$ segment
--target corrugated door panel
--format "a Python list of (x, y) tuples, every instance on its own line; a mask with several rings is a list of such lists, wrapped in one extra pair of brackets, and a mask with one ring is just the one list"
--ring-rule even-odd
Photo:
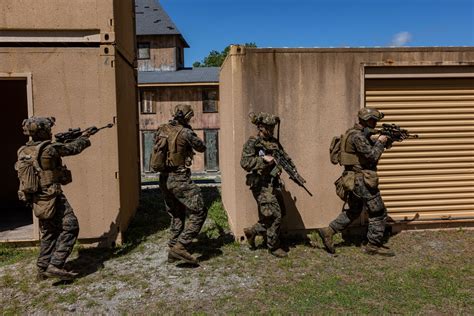
[(384, 112), (385, 117), (381, 123), (394, 123), (419, 135), (419, 139), (409, 139), (395, 145), (384, 153), (379, 164), (380, 188), (390, 216), (396, 220), (413, 218), (417, 212), (421, 219), (445, 219), (474, 218), (474, 78), (456, 79), (366, 79), (366, 106), (375, 107)]

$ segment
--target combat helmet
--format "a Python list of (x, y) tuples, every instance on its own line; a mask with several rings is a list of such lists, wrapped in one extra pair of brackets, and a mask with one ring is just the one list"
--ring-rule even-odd
[(188, 104), (179, 104), (175, 106), (173, 116), (177, 119), (189, 119), (194, 116), (194, 112), (192, 106)]
[(256, 113), (252, 112), (248, 114), (250, 115), (249, 116), (251, 123), (257, 125), (262, 124), (266, 125), (273, 126), (279, 123), (281, 119), (277, 116), (269, 113), (263, 112)]
[(53, 125), (54, 127), (55, 121), (55, 117), (36, 117), (34, 116), (27, 119), (23, 120), (22, 125), (24, 135), (30, 136), (34, 139), (47, 139), (51, 137), (51, 129)]
[(384, 114), (376, 109), (377, 108), (365, 107), (358, 111), (358, 118), (363, 121), (367, 121), (370, 119), (374, 119), (378, 121), (382, 119), (384, 116)]

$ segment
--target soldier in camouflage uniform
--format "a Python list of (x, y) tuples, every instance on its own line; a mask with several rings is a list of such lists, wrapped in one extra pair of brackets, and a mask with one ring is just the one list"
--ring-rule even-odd
[[(204, 152), (206, 147), (202, 140), (196, 135), (189, 123), (194, 114), (191, 106), (186, 104), (180, 104), (175, 107), (174, 116), (172, 120), (167, 124), (180, 128), (176, 139), (176, 152), (170, 159), (172, 162), (173, 166), (167, 167), (165, 171), (161, 172), (159, 177), (160, 187), (163, 193), (167, 212), (171, 215), (171, 237), (168, 243), (169, 248), (168, 257), (168, 261), (171, 263), (177, 260), (182, 260), (188, 263), (197, 264), (197, 259), (189, 253), (188, 248), (194, 238), (198, 235), (207, 216), (207, 210), (204, 205), (203, 199), (200, 188), (191, 180), (191, 172), (189, 167), (192, 162), (192, 158), (194, 154), (194, 150), (198, 152)], [(185, 223), (186, 212), (189, 220)], [(160, 128), (158, 128), (157, 137), (160, 133)]]
[(254, 225), (243, 230), (249, 244), (250, 249), (255, 249), (255, 239), (257, 235), (263, 236), (266, 241), (270, 253), (277, 257), (286, 257), (287, 253), (280, 247), (280, 229), (282, 218), (285, 212), (281, 189), (282, 189), (282, 183), (280, 179), (281, 170), (276, 164), (271, 154), (266, 152), (260, 142), (266, 142), (281, 149), (281, 145), (273, 135), (275, 125), (279, 122), (279, 118), (271, 114), (262, 112), (257, 114), (251, 113), (251, 122), (257, 126), (258, 130), (257, 136), (251, 136), (244, 145), (241, 158), (241, 167), (247, 171), (247, 182), (257, 203), (258, 209), (259, 221)]
[(61, 157), (80, 154), (85, 148), (90, 147), (89, 135), (84, 135), (68, 143), (51, 142), (52, 137), (51, 128), (56, 120), (51, 117), (32, 117), (23, 121), (23, 128), (24, 134), (30, 136), (30, 140), (19, 150), (19, 154), (24, 150), (43, 143), (37, 159), (41, 168), (39, 173), (41, 188), (39, 192), (33, 194), (27, 201), (32, 205), (34, 213), (39, 217), (39, 226), (41, 234), (40, 245), (40, 253), (37, 261), (38, 273), (38, 279), (44, 279), (48, 277), (57, 277), (64, 280), (73, 278), (77, 274), (64, 270), (66, 260), (72, 251), (79, 232), (78, 221), (60, 186), (72, 181), (69, 170), (63, 166)]
[(383, 118), (383, 114), (374, 108), (365, 107), (358, 112), (359, 123), (347, 131), (341, 142), (341, 163), (346, 168), (342, 176), (347, 196), (346, 201), (349, 209), (343, 209), (342, 213), (326, 227), (318, 230), (326, 249), (330, 253), (335, 253), (333, 241), (333, 235), (347, 228), (351, 222), (358, 218), (364, 208), (368, 211), (369, 220), (367, 237), (369, 242), (364, 249), (366, 254), (391, 256), (395, 254), (382, 245), (382, 241), (384, 234), (387, 216), (387, 212), (378, 187), (378, 178), (376, 172), (378, 162), (385, 148), (391, 143), (387, 136), (381, 135), (375, 135), (373, 130), (379, 120)]

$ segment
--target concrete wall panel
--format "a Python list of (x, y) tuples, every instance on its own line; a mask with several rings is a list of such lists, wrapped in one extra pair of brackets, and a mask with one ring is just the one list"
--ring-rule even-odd
[(118, 154), (120, 158), (118, 175), (120, 186), (120, 209), (118, 213), (120, 217), (118, 221), (120, 232), (124, 231), (135, 212), (138, 205), (138, 201), (140, 189), (140, 168), (138, 124), (138, 110), (136, 105), (138, 100), (136, 90), (130, 87), (136, 87), (136, 71), (128, 65), (127, 61), (118, 55), (115, 62), (116, 72), (117, 109), (118, 119), (117, 125), (118, 131)]
[(22, 36), (27, 36), (36, 31), (98, 30), (102, 33), (111, 32), (108, 39), (103, 38), (92, 47), (73, 47), (78, 45), (58, 42), (57, 47), (25, 47), (14, 45), (0, 48), (0, 73), (26, 74), (31, 77), (32, 95), (32, 114), (40, 116), (55, 116), (57, 124), (52, 131), (56, 133), (71, 127), (103, 126), (111, 122), (117, 122), (111, 129), (105, 129), (91, 138), (92, 146), (79, 155), (64, 158), (65, 163), (73, 172), (73, 182), (63, 188), (75, 211), (81, 227), (80, 239), (93, 239), (102, 238), (107, 243), (119, 240), (138, 204), (139, 186), (138, 118), (136, 104), (136, 75), (133, 68), (135, 54), (133, 0), (101, 0), (67, 1), (60, 0), (12, 1), (0, 1), (0, 30), (19, 30)]
[(2, 29), (61, 30), (94, 29), (113, 31), (109, 21), (113, 18), (112, 5), (112, 0), (83, 0), (79, 1), (59, 0), (2, 0), (0, 3), (0, 24)]
[(264, 49), (233, 47), (222, 68), (220, 77), (221, 129), (220, 143), (223, 203), (229, 215), (232, 228), (236, 236), (241, 236), (243, 228), (252, 224), (257, 220), (256, 204), (245, 183), (245, 173), (239, 164), (242, 145), (257, 130), (248, 120), (248, 113), (262, 111), (273, 112), (281, 117), (281, 143), (294, 161), (300, 173), (307, 181), (307, 187), (315, 195), (311, 197), (284, 175), (283, 179), (286, 185), (285, 201), (288, 208), (288, 214), (283, 224), (290, 230), (310, 229), (327, 225), (340, 211), (342, 203), (335, 194), (333, 183), (339, 176), (343, 168), (330, 164), (328, 150), (332, 137), (343, 132), (355, 123), (357, 110), (362, 106), (364, 65), (395, 66), (420, 65), (460, 65), (474, 61), (474, 48), (404, 48), (366, 49)]
[[(101, 126), (111, 121), (116, 114), (115, 103), (115, 72), (106, 61), (109, 57), (98, 56), (99, 48), (30, 48), (24, 49), (0, 48), (0, 68), (2, 72), (31, 72), (33, 89), (33, 115), (57, 117), (53, 133), (64, 131), (71, 127), (88, 127), (94, 125)], [(74, 182), (63, 188), (75, 210), (81, 224), (81, 238), (98, 237), (103, 233), (104, 215), (110, 209), (118, 210), (119, 205), (117, 200), (119, 195), (115, 174), (118, 170), (117, 132), (115, 127), (92, 137), (92, 147), (87, 149), (80, 156), (65, 157), (64, 162), (72, 170)]]

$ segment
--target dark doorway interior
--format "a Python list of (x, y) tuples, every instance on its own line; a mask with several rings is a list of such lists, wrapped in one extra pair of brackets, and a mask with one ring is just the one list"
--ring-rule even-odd
[(2, 154), (0, 157), (0, 174), (3, 176), (1, 180), (3, 184), (0, 193), (0, 240), (27, 240), (33, 238), (33, 218), (31, 210), (18, 200), (17, 192), (19, 184), (14, 165), (17, 159), (17, 150), (29, 139), (22, 132), (21, 124), (23, 120), (28, 117), (27, 88), (27, 83), (26, 79), (0, 79), (0, 105), (2, 113), (2, 129), (4, 132), (2, 139)]

